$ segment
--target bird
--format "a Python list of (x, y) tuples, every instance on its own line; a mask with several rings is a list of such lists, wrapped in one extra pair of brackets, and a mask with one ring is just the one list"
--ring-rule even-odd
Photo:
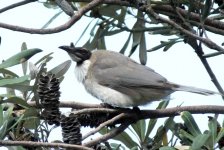
[(120, 53), (114, 51), (104, 50), (95, 50), (91, 51), (86, 49), (82, 47), (76, 47), (72, 44), (69, 46), (60, 46), (59, 48), (66, 51), (73, 61), (76, 62), (75, 73), (77, 80), (83, 84), (87, 92), (103, 102), (111, 106), (124, 108), (131, 107), (136, 107), (150, 103), (154, 101), (158, 101), (164, 99), (172, 93), (176, 91), (182, 91), (200, 94), (205, 95), (212, 95), (218, 93), (212, 91), (198, 88), (194, 87), (181, 85), (170, 82), (164, 77), (150, 68), (146, 66), (140, 64), (128, 57)]

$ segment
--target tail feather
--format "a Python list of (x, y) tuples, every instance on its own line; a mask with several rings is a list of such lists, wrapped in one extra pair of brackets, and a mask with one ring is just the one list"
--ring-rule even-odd
[(205, 95), (208, 95), (206, 96), (210, 95), (219, 94), (219, 93), (212, 91), (204, 89), (193, 87), (190, 86), (176, 85), (173, 90), (180, 91), (182, 91), (194, 93)]

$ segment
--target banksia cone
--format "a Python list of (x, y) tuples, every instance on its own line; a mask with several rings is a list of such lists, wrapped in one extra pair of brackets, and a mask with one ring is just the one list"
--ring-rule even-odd
[(80, 131), (80, 128), (81, 126), (79, 122), (75, 116), (71, 114), (67, 117), (64, 115), (61, 116), (61, 123), (62, 131), (63, 141), (66, 143), (72, 144), (81, 145), (82, 135)]
[(109, 116), (109, 114), (102, 112), (103, 113), (98, 113), (92, 112), (94, 113), (83, 114), (75, 115), (79, 122), (80, 122), (81, 126), (85, 126), (84, 127), (88, 126), (92, 128), (95, 127), (99, 126), (100, 124), (112, 118), (113, 117)]
[(59, 125), (60, 123), (60, 118), (59, 103), (59, 99), (60, 95), (59, 86), (60, 83), (58, 79), (54, 77), (56, 76), (55, 75), (50, 73), (42, 73), (44, 74), (40, 75), (38, 83), (38, 87), (37, 91), (39, 95), (40, 101), (40, 103), (44, 108), (41, 115), (50, 125), (54, 124)]

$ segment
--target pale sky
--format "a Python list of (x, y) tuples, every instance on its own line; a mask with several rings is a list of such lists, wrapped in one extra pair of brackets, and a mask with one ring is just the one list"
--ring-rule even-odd
[[(217, 91), (210, 79), (202, 64), (193, 49), (184, 43), (180, 43), (172, 47), (168, 52), (164, 52), (161, 50), (154, 52), (148, 54), (148, 61), (147, 66), (149, 66), (172, 82), (180, 84), (192, 86)], [(62, 45), (67, 45), (71, 42), (76, 42), (84, 28), (89, 22), (87, 19), (79, 20), (72, 28), (59, 33), (48, 35), (35, 35), (7, 30), (0, 28), (0, 35), (2, 39), (2, 42), (0, 46), (0, 61), (9, 57), (19, 52), (22, 42), (26, 42), (29, 48), (39, 48), (45, 51), (36, 55), (29, 61), (34, 62), (46, 54), (54, 51), (54, 58), (49, 64), (48, 68), (52, 68), (57, 65), (71, 58), (63, 51), (59, 50), (58, 47)], [(0, 22), (8, 23), (16, 25), (20, 25), (25, 27), (40, 28), (55, 14), (60, 11), (57, 9), (47, 9), (40, 3), (31, 3), (31, 4), (8, 11), (0, 14)], [(74, 74), (75, 63), (74, 62), (65, 76), (65, 78), (61, 85), (61, 101), (66, 100), (71, 100), (90, 103), (100, 103), (100, 101), (87, 94), (82, 85), (76, 81)], [(181, 105), (206, 105), (211, 104), (222, 105), (223, 101), (220, 96), (204, 96), (195, 94), (191, 94), (183, 92), (177, 92), (171, 95), (172, 99), (169, 107)], [(224, 61), (223, 56), (217, 56), (219, 57), (210, 58), (209, 62), (221, 84), (224, 88), (224, 71), (223, 67)], [(115, 51), (119, 51), (127, 38), (127, 34), (121, 34), (114, 37), (108, 37), (107, 48)], [(159, 40), (167, 40), (172, 37), (150, 36), (146, 32), (147, 40), (147, 47), (148, 49), (159, 44)], [(63, 23), (70, 18), (63, 14), (49, 27), (53, 27)], [(208, 34), (212, 40), (216, 40), (217, 44), (221, 44), (223, 42), (221, 36), (216, 36)], [(0, 4), (0, 8), (6, 6), (7, 4), (17, 2), (14, 0), (2, 0)], [(158, 105), (158, 101), (143, 108), (154, 109)], [(139, 62), (138, 59), (138, 53), (136, 52), (132, 58)], [(82, 46), (86, 39), (83, 39), (77, 46)], [(12, 70), (20, 71), (22, 69), (14, 67)], [(206, 52), (213, 52), (215, 51), (207, 49)], [(207, 121), (207, 114), (203, 118)]]

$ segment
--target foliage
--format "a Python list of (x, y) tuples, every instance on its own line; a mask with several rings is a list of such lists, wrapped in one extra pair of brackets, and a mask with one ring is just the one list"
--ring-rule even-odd
[[(43, 50), (37, 49), (26, 49), (26, 43), (22, 43), (22, 51), (11, 57), (7, 59), (0, 64), (0, 86), (6, 89), (6, 92), (0, 95), (1, 100), (0, 103), (0, 130), (1, 128), (0, 136), (1, 140), (6, 139), (22, 141), (40, 141), (44, 142), (48, 141), (48, 137), (50, 133), (56, 126), (51, 127), (43, 120), (41, 120), (41, 109), (35, 108), (28, 104), (29, 101), (39, 101), (38, 96), (36, 92), (37, 86), (37, 82), (42, 72), (46, 72), (46, 65), (52, 58), (51, 53), (41, 58), (34, 64), (31, 62), (29, 62), (29, 72), (27, 72), (28, 68), (28, 60), (34, 55)], [(70, 66), (71, 61), (65, 61), (49, 71), (62, 81), (64, 75)], [(8, 68), (21, 64), (23, 72), (23, 75), (20, 75), (15, 72), (10, 71)], [(19, 147), (21, 149), (25, 148)]]
[[(201, 61), (219, 92), (224, 95), (223, 89), (208, 63), (206, 58), (218, 56), (224, 53), (223, 44), (219, 44), (209, 38), (209, 34), (224, 35), (223, 12), (224, 3), (220, 0), (131, 0), (54, 0), (38, 1), (34, 0), (30, 1), (26, 1), (0, 9), (1, 13), (6, 11), (32, 2), (39, 3), (43, 3), (43, 7), (55, 10), (55, 15), (40, 29), (35, 29), (5, 24), (0, 23), (0, 27), (16, 31), (39, 34), (51, 34), (63, 31), (69, 28), (81, 18), (85, 17), (91, 20), (86, 27), (84, 27), (81, 35), (75, 43), (75, 45), (80, 45), (80, 41), (87, 36), (88, 38), (82, 46), (88, 49), (107, 49), (108, 37), (117, 36), (123, 34), (127, 35), (126, 40), (120, 48), (120, 53), (124, 54), (129, 52), (128, 56), (130, 56), (138, 50), (141, 64), (145, 65), (147, 61), (147, 53), (163, 49), (164, 53), (172, 48), (174, 45), (182, 42), (191, 46)], [(64, 75), (70, 66), (71, 61), (65, 61), (49, 70), (46, 66), (49, 61), (53, 58), (52, 53), (44, 56), (34, 63), (28, 61), (34, 55), (42, 51), (38, 48), (28, 49), (26, 43), (23, 43), (20, 52), (5, 60), (0, 65), (0, 87), (7, 92), (0, 94), (0, 140), (48, 142), (49, 133), (57, 126), (49, 126), (46, 120), (41, 115), (44, 111), (37, 105), (40, 103), (38, 91), (38, 84), (40, 77), (44, 73), (46, 78), (50, 74), (50, 79), (57, 78), (57, 81), (63, 82)], [(179, 112), (182, 122), (176, 122), (174, 116), (178, 114), (174, 110), (174, 115), (169, 116), (162, 125), (158, 123), (159, 119), (155, 117), (148, 120), (140, 120), (133, 118), (128, 118), (130, 123), (125, 131), (113, 137), (106, 139), (101, 139), (91, 146), (96, 149), (142, 149), (163, 150), (186, 149), (198, 150), (201, 149), (207, 150), (214, 149), (223, 149), (224, 133), (224, 124), (221, 125), (217, 120), (217, 114), (213, 117), (209, 117), (207, 130), (201, 131), (200, 126), (189, 111)], [(95, 131), (105, 135), (114, 131), (123, 125), (128, 120), (116, 120), (111, 123), (106, 122), (112, 120), (121, 114), (112, 113), (112, 116), (109, 111), (105, 111), (102, 116), (100, 111), (96, 113), (91, 112), (86, 114), (81, 114), (80, 120), (90, 119), (84, 123), (89, 123), (91, 119), (98, 123)], [(65, 134), (69, 133), (64, 141), (69, 141), (70, 135), (77, 133), (79, 141), (81, 136), (77, 131), (81, 125), (78, 119), (64, 117), (66, 131)], [(70, 16), (69, 21), (63, 25), (53, 28), (48, 28), (63, 12)], [(162, 41), (155, 46), (147, 40), (148, 34), (153, 35), (167, 36), (168, 40)], [(15, 67), (21, 64), (23, 75), (19, 74), (10, 70), (10, 67)], [(163, 111), (168, 106), (168, 101), (162, 101), (156, 109)], [(8, 146), (9, 149), (28, 149), (25, 145), (16, 147)], [(48, 101), (45, 100), (45, 107), (49, 106)], [(30, 105), (30, 102), (36, 102), (35, 106)], [(212, 51), (204, 51), (205, 47)], [(77, 109), (75, 113), (80, 112), (82, 110)], [(48, 88), (48, 94), (52, 94)], [(41, 149), (47, 149), (42, 146)], [(37, 149), (34, 145), (32, 148)], [(44, 84), (46, 80), (42, 80)]]

